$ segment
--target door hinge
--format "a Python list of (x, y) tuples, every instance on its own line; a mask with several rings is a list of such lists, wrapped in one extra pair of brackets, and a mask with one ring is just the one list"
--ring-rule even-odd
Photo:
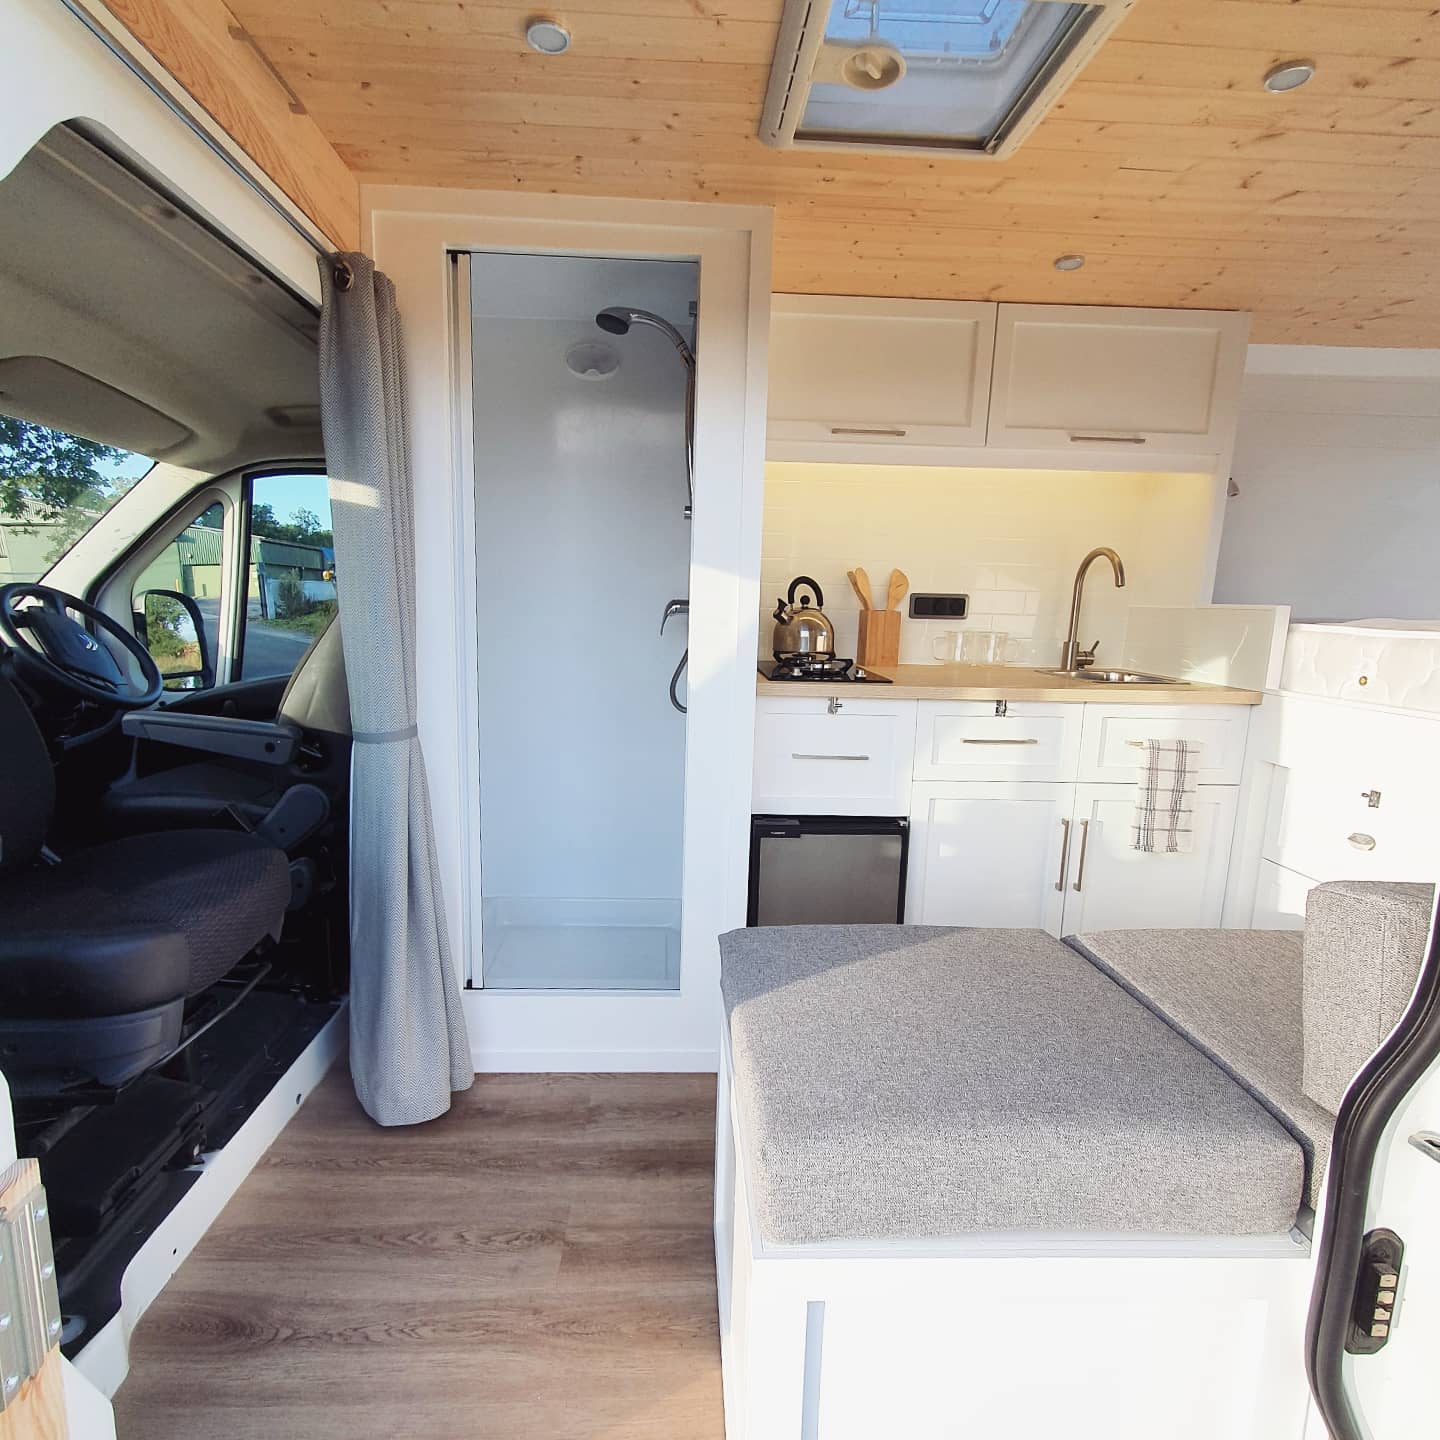
[(38, 1375), (60, 1339), (62, 1327), (47, 1203), (37, 1161), (25, 1158), (0, 1173), (0, 1412), (15, 1403), (27, 1381)]
[(1380, 1227), (1365, 1236), (1352, 1313), (1350, 1333), (1345, 1346), (1347, 1352), (1354, 1355), (1372, 1355), (1383, 1349), (1393, 1331), (1405, 1245), (1397, 1233)]

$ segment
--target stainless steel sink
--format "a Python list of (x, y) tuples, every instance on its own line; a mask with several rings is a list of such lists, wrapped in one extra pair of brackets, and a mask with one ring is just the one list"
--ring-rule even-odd
[(1147, 673), (1116, 669), (1087, 668), (1083, 669), (1043, 669), (1038, 673), (1102, 685), (1110, 684), (1179, 685), (1187, 682), (1173, 678)]

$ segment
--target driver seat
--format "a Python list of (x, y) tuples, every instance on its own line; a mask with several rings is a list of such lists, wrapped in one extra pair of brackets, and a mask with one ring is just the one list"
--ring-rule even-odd
[(119, 1086), (167, 1058), (180, 1041), (186, 1001), (219, 981), (265, 938), (278, 939), (291, 891), (287, 859), (283, 851), (245, 833), (210, 829), (134, 835), (75, 852), (57, 863), (44, 846), (55, 805), (55, 780), (48, 750), (28, 706), (8, 679), (0, 678), (0, 1016), (0, 1066), (17, 1094), (58, 1095), (82, 1085)]

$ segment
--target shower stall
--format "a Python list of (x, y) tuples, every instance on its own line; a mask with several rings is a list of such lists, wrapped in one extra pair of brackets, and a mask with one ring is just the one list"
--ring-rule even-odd
[(471, 253), (469, 279), (474, 436), (474, 533), (480, 666), (476, 711), (479, 740), (481, 987), (492, 990), (663, 991), (678, 989), (686, 734), (685, 694), (694, 448), (696, 261)]

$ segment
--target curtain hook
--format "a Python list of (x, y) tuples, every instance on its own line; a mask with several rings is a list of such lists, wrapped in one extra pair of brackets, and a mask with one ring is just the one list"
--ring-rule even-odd
[(337, 258), (333, 272), (333, 280), (338, 291), (347, 292), (354, 286), (354, 274), (349, 264), (342, 258)]

